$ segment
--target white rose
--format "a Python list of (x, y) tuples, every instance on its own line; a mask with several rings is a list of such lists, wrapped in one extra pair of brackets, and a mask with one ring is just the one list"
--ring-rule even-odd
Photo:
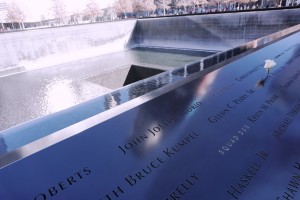
[(272, 60), (267, 59), (269, 60), (265, 60), (265, 63), (264, 68), (267, 70), (269, 70), (276, 65), (276, 62)]

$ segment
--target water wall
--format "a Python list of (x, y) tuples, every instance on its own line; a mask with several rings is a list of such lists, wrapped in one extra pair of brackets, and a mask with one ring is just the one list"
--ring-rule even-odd
[(40, 67), (58, 64), (75, 60), (92, 57), (106, 53), (123, 50), (125, 47), (132, 33), (136, 23), (136, 20), (129, 20), (125, 21), (110, 22), (90, 24), (85, 24), (74, 26), (69, 26), (48, 28), (11, 32), (0, 33), (0, 71), (17, 67)]
[(219, 50), (223, 51), (240, 45), (250, 41), (270, 34), (298, 24), (300, 23), (300, 9), (282, 9), (278, 10), (256, 11), (248, 12), (216, 13), (201, 15), (184, 16), (138, 20), (137, 24), (131, 43), (141, 46), (168, 47), (171, 48), (178, 48)]
[[(137, 26), (135, 21), (129, 21), (98, 24), (82, 25), (78, 27), (82, 30), (83, 34), (78, 33), (77, 37), (84, 38), (91, 38), (90, 33), (104, 43), (98, 47), (99, 52), (108, 50), (104, 46), (110, 47), (116, 44), (116, 49), (121, 48), (135, 46), (149, 46), (154, 45), (159, 48), (164, 47), (196, 48), (198, 49), (206, 47), (212, 49), (208, 41), (226, 50), (217, 54), (172, 70), (169, 70), (154, 77), (132, 84), (126, 86), (107, 94), (85, 102), (70, 108), (6, 130), (0, 133), (0, 142), (5, 141), (0, 149), (0, 155), (4, 152), (12, 150), (33, 141), (103, 112), (133, 100), (140, 96), (159, 89), (168, 84), (174, 84), (179, 80), (191, 75), (209, 66), (203, 73), (204, 74), (217, 68), (222, 67), (223, 63), (218, 65), (221, 61), (235, 60), (239, 59), (239, 55), (247, 52), (249, 53), (290, 34), (300, 30), (300, 25), (292, 26), (299, 23), (299, 11), (295, 9), (289, 10), (273, 10), (275, 14), (265, 11), (269, 16), (261, 12), (225, 13), (221, 16), (217, 14), (202, 15), (196, 16), (176, 17), (138, 20)], [(1, 41), (4, 42), (3, 36), (11, 36), (18, 35), (20, 41), (23, 34), (27, 35), (28, 42), (30, 45), (30, 34), (36, 34), (37, 38), (33, 37), (31, 39), (36, 42), (41, 36), (40, 42), (43, 44), (47, 37), (37, 34), (43, 32), (45, 35), (59, 31), (60, 35), (52, 36), (53, 40), (61, 40), (63, 45), (70, 45), (62, 39), (73, 42), (68, 34), (63, 34), (63, 30), (68, 33), (69, 29), (76, 29), (77, 27), (71, 26), (60, 28), (18, 32), (11, 34), (0, 34)], [(113, 35), (121, 26), (124, 31), (124, 35), (120, 34), (120, 39), (121, 43), (113, 43), (114, 39), (109, 40), (105, 44), (101, 32), (107, 33), (106, 39)], [(207, 27), (200, 23), (211, 17), (211, 22), (219, 20), (219, 25), (224, 27), (224, 33), (218, 28), (218, 24)], [(238, 25), (232, 22), (231, 28), (229, 22), (227, 23), (228, 27), (225, 28), (226, 17), (240, 24), (245, 31), (240, 33), (230, 29), (239, 29)], [(252, 20), (252, 25), (247, 23), (246, 16), (250, 16), (249, 21), (265, 15), (264, 23), (255, 24)], [(61, 48), (62, 54), (67, 50), (71, 53), (79, 49), (85, 45), (77, 43), (77, 49), (65, 48)], [(242, 41), (248, 41), (253, 40), (250, 42), (231, 49), (225, 49)], [(111, 27), (110, 34), (100, 29), (108, 25)], [(205, 27), (208, 32), (216, 34), (208, 34), (204, 36), (198, 35), (196, 33), (204, 32)], [(282, 29), (282, 31), (254, 40), (253, 39)], [(199, 21), (193, 25), (182, 23), (189, 21)], [(53, 100), (56, 101), (58, 94), (53, 92)], [(19, 51), (24, 50), (25, 53), (32, 46), (23, 49), (19, 48)], [(24, 107), (23, 99), (20, 97), (20, 105)], [(30, 105), (32, 102), (31, 95), (26, 94), (30, 99)], [(264, 55), (261, 56), (261, 63), (265, 59)], [(117, 60), (110, 56), (108, 60)], [(9, 88), (9, 92), (18, 91)], [(79, 72), (71, 65), (73, 71)], [(253, 35), (250, 31), (253, 25)], [(170, 27), (175, 24), (178, 28)], [(283, 30), (286, 26), (291, 28)], [(268, 24), (265, 20), (271, 20)], [(32, 104), (36, 107), (40, 104)], [(13, 113), (17, 117), (21, 115)], [(242, 19), (239, 23), (237, 19)], [(180, 31), (175, 30), (180, 27)], [(157, 59), (154, 55), (152, 59)], [(6, 136), (1, 139), (1, 135)], [(13, 75), (8, 78), (14, 78)], [(34, 72), (44, 71), (38, 70)], [(25, 72), (25, 76), (29, 76)], [(57, 88), (61, 88), (59, 84)], [(19, 92), (15, 93), (19, 96)]]
[(300, 23), (300, 9), (279, 9), (279, 10), (224, 13), (215, 13), (202, 15), (176, 16), (161, 18), (155, 18), (88, 24), (73, 26), (56, 27), (22, 31), (1, 33), (0, 36), (0, 72), (8, 69), (11, 70), (16, 68), (22, 70), (54, 65), (96, 56), (107, 53), (119, 51), (132, 47), (139, 46), (165, 48), (193, 49), (202, 50), (223, 51), (240, 45), (250, 41)]

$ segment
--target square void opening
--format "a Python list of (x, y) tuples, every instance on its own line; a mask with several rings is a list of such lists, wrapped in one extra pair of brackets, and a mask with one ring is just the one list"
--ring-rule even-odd
[(123, 86), (129, 85), (130, 84), (147, 78), (158, 74), (164, 72), (164, 70), (155, 68), (151, 68), (140, 66), (135, 65), (131, 65), (130, 69), (124, 82)]
[(113, 89), (117, 89), (130, 84), (161, 73), (165, 71), (161, 69), (135, 65), (129, 65), (122, 67), (113, 69), (108, 71), (105, 71), (101, 73), (84, 79), (84, 80), (101, 86), (106, 88)]

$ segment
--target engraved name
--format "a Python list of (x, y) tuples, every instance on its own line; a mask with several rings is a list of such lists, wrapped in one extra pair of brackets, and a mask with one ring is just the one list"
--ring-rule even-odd
[(263, 104), (260, 105), (259, 110), (258, 110), (249, 116), (248, 115), (247, 120), (254, 123), (255, 122), (261, 118), (261, 117), (264, 113), (266, 111), (280, 98), (278, 95), (274, 94), (274, 95), (270, 97), (271, 98), (265, 100)]
[(199, 179), (196, 175), (194, 171), (192, 174), (179, 184), (176, 187), (169, 195), (165, 200), (174, 200), (181, 199), (199, 180)]
[(207, 118), (210, 123), (216, 123), (226, 116), (227, 115), (234, 109), (241, 104), (247, 100), (255, 91), (251, 89), (247, 90), (246, 89), (245, 93), (234, 99), (228, 103), (227, 104), (223, 109), (214, 115)]
[[(242, 175), (235, 184), (231, 185), (227, 190), (227, 192), (231, 198), (232, 199), (236, 199), (238, 200), (243, 193), (250, 184), (252, 181), (254, 179), (261, 168), (263, 164), (263, 162), (262, 162), (257, 159), (258, 160), (253, 161), (250, 166), (246, 169)], [(260, 160), (267, 161), (269, 154), (263, 151), (260, 152), (255, 154), (260, 158)]]
[(286, 115), (286, 116), (276, 129), (274, 130), (272, 134), (275, 138), (279, 139), (285, 134), (289, 127), (292, 123), (294, 119), (295, 116), (299, 113), (300, 109), (300, 101), (299, 99), (297, 103)]
[(71, 176), (70, 176), (56, 184), (48, 188), (48, 190), (44, 192), (37, 194), (34, 198), (34, 200), (44, 200), (49, 199), (58, 195), (65, 190), (66, 190), (73, 186), (84, 179), (87, 176), (91, 174), (91, 170), (87, 167), (85, 167)]
[(158, 124), (150, 128), (149, 128), (143, 133), (134, 138), (132, 138), (129, 142), (124, 145), (119, 145), (118, 148), (122, 153), (124, 155), (129, 151), (137, 147), (138, 146), (145, 144), (147, 140), (153, 140), (155, 136), (156, 136), (176, 122), (180, 119), (194, 111), (202, 106), (202, 102), (195, 102), (195, 103), (186, 108), (187, 109), (182, 110), (171, 116), (167, 119), (158, 123)]
[(286, 189), (283, 194), (279, 197), (276, 198), (276, 200), (284, 199), (286, 200), (290, 200), (295, 199), (296, 195), (299, 190), (300, 182), (300, 164), (299, 162), (295, 162), (294, 165), (294, 169), (295, 167), (296, 172), (291, 176), (286, 188)]

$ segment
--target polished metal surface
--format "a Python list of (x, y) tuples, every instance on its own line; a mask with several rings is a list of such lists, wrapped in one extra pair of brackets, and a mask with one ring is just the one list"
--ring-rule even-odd
[[(0, 196), (7, 200), (14, 199), (174, 199), (241, 199), (245, 200), (262, 199), (279, 199), (288, 194), (298, 199), (300, 195), (287, 189), (289, 183), (298, 181), (295, 175), (300, 171), (299, 133), (300, 107), (300, 95), (298, 86), (300, 82), (300, 31), (244, 56), (209, 73), (198, 72), (141, 96), (91, 118), (21, 148), (1, 157), (0, 184)], [(268, 72), (264, 67), (265, 60), (272, 60), (277, 64)]]

